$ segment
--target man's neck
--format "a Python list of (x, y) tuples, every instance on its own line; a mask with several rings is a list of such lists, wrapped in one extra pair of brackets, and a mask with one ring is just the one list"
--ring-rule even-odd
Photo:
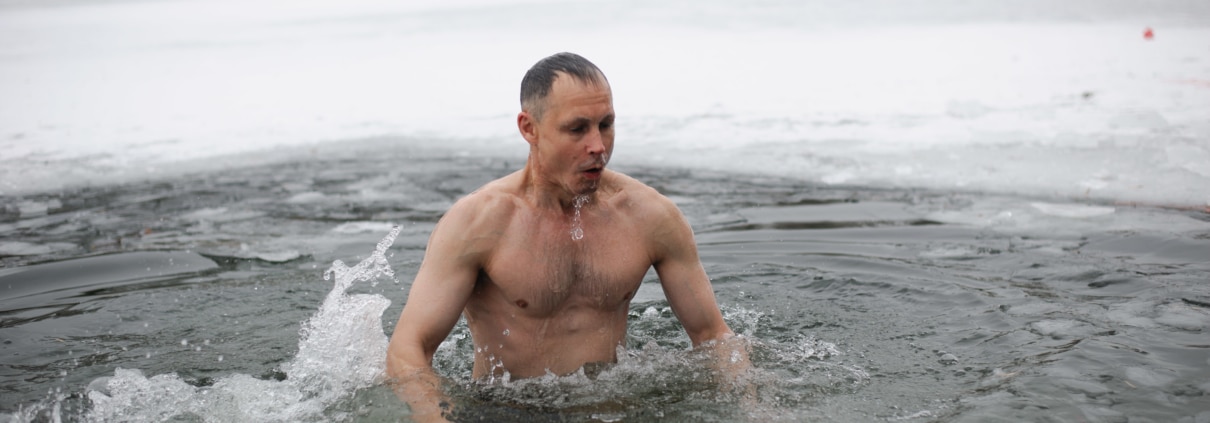
[(595, 192), (580, 194), (572, 193), (543, 175), (541, 171), (529, 161), (526, 165), (522, 182), (523, 191), (533, 204), (540, 208), (567, 214), (574, 213), (576, 209), (590, 203), (595, 196)]

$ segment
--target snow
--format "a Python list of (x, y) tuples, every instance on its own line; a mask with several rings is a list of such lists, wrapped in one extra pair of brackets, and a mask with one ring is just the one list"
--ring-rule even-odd
[[(476, 154), (525, 155), (514, 125), (520, 76), (535, 60), (557, 51), (577, 51), (597, 63), (611, 79), (619, 121), (614, 163), (684, 166), (795, 177), (820, 183), (1006, 193), (1056, 199), (1154, 203), (1199, 207), (1210, 202), (1210, 7), (1198, 1), (1125, 2), (955, 1), (763, 2), (755, 6), (712, 0), (697, 2), (580, 1), (514, 2), (207, 0), (40, 2), (5, 0), (0, 9), (0, 195), (18, 195), (79, 185), (112, 183), (227, 165), (237, 156), (242, 164), (272, 160), (325, 143), (380, 136)], [(1154, 29), (1154, 40), (1142, 37), (1145, 28)]]

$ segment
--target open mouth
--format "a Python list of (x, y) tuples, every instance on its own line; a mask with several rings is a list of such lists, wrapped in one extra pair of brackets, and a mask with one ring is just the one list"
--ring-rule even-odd
[(603, 167), (594, 167), (583, 171), (586, 177), (590, 179), (594, 179), (599, 178), (603, 171)]

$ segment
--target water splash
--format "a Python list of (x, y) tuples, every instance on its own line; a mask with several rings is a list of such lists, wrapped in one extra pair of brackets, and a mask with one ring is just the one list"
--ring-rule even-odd
[[(724, 319), (751, 347), (750, 358), (756, 367), (730, 382), (712, 370), (713, 355), (690, 347), (690, 341), (666, 301), (632, 304), (628, 317), (627, 346), (616, 349), (617, 363), (589, 366), (567, 375), (548, 374), (542, 377), (518, 379), (502, 375), (475, 380), (471, 375), (473, 354), (489, 354), (492, 347), (473, 348), (465, 321), (459, 320), (449, 338), (441, 344), (434, 357), (434, 369), (453, 383), (451, 390), (457, 417), (472, 421), (518, 420), (519, 415), (541, 420), (542, 416), (557, 415), (562, 419), (592, 421), (623, 420), (646, 421), (799, 421), (797, 410), (829, 392), (856, 390), (868, 382), (869, 376), (862, 369), (844, 362), (844, 354), (835, 344), (801, 334), (782, 338), (770, 336), (768, 329), (777, 325), (772, 314), (737, 306), (724, 306)], [(756, 399), (746, 399), (747, 386), (754, 386)], [(808, 367), (811, 372), (795, 372)], [(719, 389), (728, 383), (731, 389)]]
[(572, 227), (570, 232), (572, 239), (577, 241), (582, 239), (584, 236), (581, 219), (581, 211), (584, 205), (591, 201), (591, 196), (586, 194), (577, 196), (573, 199), (574, 213)]
[[(336, 421), (349, 419), (348, 404), (395, 413), (394, 396), (378, 397), (375, 388), (382, 385), (387, 339), (379, 322), (389, 301), (379, 295), (349, 295), (345, 292), (357, 281), (373, 281), (393, 274), (384, 255), (399, 232), (395, 227), (368, 258), (349, 268), (337, 260), (324, 275), (335, 284), (317, 312), (301, 327), (298, 354), (281, 368), (285, 380), (261, 379), (242, 373), (217, 379), (211, 386), (195, 387), (174, 373), (148, 377), (138, 369), (117, 369), (111, 377), (101, 378), (89, 385), (87, 396), (93, 407), (82, 421)], [(483, 380), (472, 378), (474, 353), (491, 354), (487, 345), (475, 352), (465, 321), (460, 321), (435, 354), (433, 368), (450, 383), (451, 397), (470, 418), (516, 417), (518, 405), (535, 415), (550, 412), (596, 420), (691, 420), (702, 415), (711, 416), (707, 421), (742, 420), (750, 411), (733, 391), (718, 389), (720, 381), (706, 363), (710, 357), (688, 349), (688, 340), (666, 301), (632, 304), (627, 348), (618, 348), (616, 364), (582, 370), (569, 375), (516, 380), (501, 368), (492, 370), (493, 377)], [(759, 399), (753, 403), (764, 421), (782, 420), (793, 421), (794, 411), (822, 392), (847, 391), (860, 387), (870, 377), (861, 370), (834, 358), (843, 354), (833, 344), (801, 336), (785, 338), (770, 337), (766, 330), (773, 326), (770, 313), (733, 306), (722, 309), (729, 325), (751, 342), (755, 371), (743, 378), (758, 389)], [(492, 356), (493, 366), (503, 366)]]
[(49, 421), (57, 423), (63, 421), (63, 401), (69, 397), (61, 388), (54, 388), (48, 395), (47, 399), (29, 406), (20, 406), (14, 413), (10, 414), (0, 413), (0, 422), (23, 423), (32, 422)]
[(381, 324), (381, 316), (391, 301), (379, 295), (347, 295), (346, 291), (357, 281), (376, 281), (380, 278), (395, 276), (384, 254), (401, 231), (396, 225), (367, 258), (351, 268), (338, 260), (323, 274), (326, 281), (335, 278), (334, 286), (317, 311), (300, 329), (299, 351), (292, 361), (282, 366), (285, 380), (263, 380), (244, 374), (229, 375), (206, 387), (196, 387), (185, 382), (175, 373), (147, 377), (138, 369), (116, 369), (112, 377), (100, 378), (89, 385), (88, 397), (93, 406), (84, 421), (157, 421), (174, 420), (233, 421), (289, 421), (332, 420), (324, 411), (330, 406), (362, 389), (382, 383), (388, 341)]

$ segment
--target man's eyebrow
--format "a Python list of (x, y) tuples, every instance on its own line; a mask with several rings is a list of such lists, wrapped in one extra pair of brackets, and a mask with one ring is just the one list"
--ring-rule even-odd
[(582, 125), (587, 125), (590, 121), (590, 119), (585, 117), (578, 117), (570, 120), (561, 125), (561, 129), (570, 129)]

